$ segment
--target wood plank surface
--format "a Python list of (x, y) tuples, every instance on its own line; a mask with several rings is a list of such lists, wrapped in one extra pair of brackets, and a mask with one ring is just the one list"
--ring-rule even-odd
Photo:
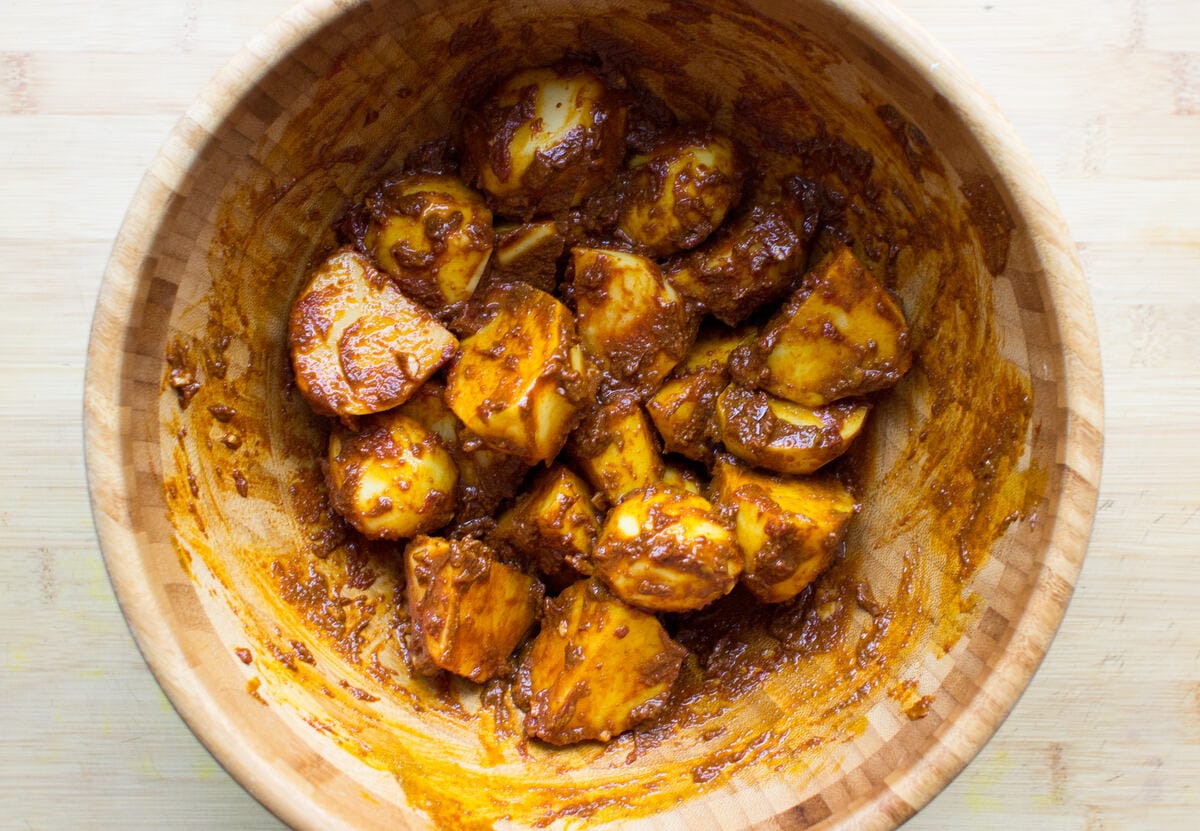
[[(1200, 7), (1196, 0), (1095, 0), (1086, 6), (1065, 0), (899, 0), (899, 4), (961, 60), (1013, 121), (1054, 191), (1077, 240), (1095, 304), (1106, 379), (1106, 449), (1100, 508), (1086, 564), (1065, 622), (1041, 670), (1000, 732), (959, 778), (907, 827), (911, 829), (1155, 829), (1200, 828), (1200, 342), (1194, 335), (1200, 302)], [(109, 0), (7, 0), (0, 4), (0, 607), (0, 828), (265, 829), (281, 825), (224, 773), (177, 717), (146, 668), (121, 617), (96, 544), (84, 483), (80, 421), (84, 350), (95, 296), (113, 237), (141, 175), (174, 122), (224, 60), (290, 4), (287, 0)]]

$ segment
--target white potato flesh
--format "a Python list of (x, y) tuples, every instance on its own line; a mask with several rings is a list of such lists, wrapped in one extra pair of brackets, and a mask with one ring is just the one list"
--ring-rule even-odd
[(606, 742), (660, 712), (665, 707), (687, 651), (672, 639), (654, 616), (632, 608), (612, 596), (594, 581), (579, 581), (547, 604), (542, 627), (521, 665), (518, 684), (530, 701), (525, 725), (527, 733), (557, 746), (593, 739)]
[(655, 389), (686, 353), (695, 337), (697, 323), (683, 298), (665, 279), (656, 263), (640, 255), (616, 250), (580, 247), (573, 249), (574, 291), (580, 337), (585, 349), (601, 369), (619, 381), (647, 394)]
[(434, 666), (480, 683), (507, 672), (510, 657), (533, 625), (542, 605), (543, 589), (535, 579), (517, 569), (499, 562), (488, 546), (474, 539), (456, 540), (418, 536), (404, 550), (409, 615), (425, 654)]
[(847, 399), (822, 407), (806, 407), (765, 393), (731, 385), (718, 396), (716, 412), (719, 433), (725, 448), (738, 457), (754, 465), (781, 473), (810, 474), (843, 454), (863, 429), (871, 405), (862, 399)]
[(495, 316), (473, 335), (462, 342), (460, 354), (448, 373), (446, 403), (471, 431), (495, 449), (521, 457), (530, 465), (551, 459), (558, 453), (594, 391), (594, 380), (579, 342), (572, 313), (551, 296), (522, 282), (499, 287), (494, 294)]
[(628, 163), (628, 180), (622, 195), (617, 229), (622, 235), (650, 257), (663, 257), (698, 246), (720, 225), (740, 195), (742, 177), (732, 140), (722, 135), (706, 131), (668, 135), (647, 153), (636, 156)]
[(646, 412), (632, 393), (614, 394), (587, 414), (573, 435), (568, 449), (576, 466), (593, 486), (602, 493), (610, 504), (616, 504), (627, 492), (662, 481), (663, 473), (663, 460)]
[(513, 506), (501, 515), (489, 540), (510, 546), (551, 584), (565, 585), (591, 572), (590, 555), (599, 531), (599, 515), (592, 501), (593, 491), (582, 478), (563, 465), (554, 465), (540, 476), (528, 492), (519, 496)]
[(772, 603), (790, 600), (801, 592), (829, 567), (859, 506), (846, 488), (833, 477), (795, 477), (774, 475), (722, 460), (714, 468), (712, 490), (718, 505), (733, 515), (736, 538), (746, 560), (742, 581), (761, 601)]
[(731, 531), (723, 524), (713, 505), (701, 496), (661, 483), (629, 494), (607, 515), (593, 554), (594, 572), (619, 598), (636, 607), (657, 612), (680, 612), (702, 608), (732, 590), (744, 566), (743, 558)]
[(370, 538), (403, 539), (438, 528), (453, 517), (458, 473), (452, 457), (440, 437), (418, 422), (395, 411), (388, 411), (365, 419), (356, 433), (337, 427), (330, 436), (328, 451), (328, 480), (331, 504), (357, 530)]
[(330, 256), (316, 270), (293, 304), (289, 321), (289, 344), (297, 387), (315, 413), (333, 416), (357, 416), (386, 410), (401, 404), (431, 375), (455, 354), (458, 340), (426, 311), (399, 291), (389, 277), (374, 268), (365, 256), (351, 249), (342, 249)]
[(626, 110), (595, 74), (581, 66), (527, 69), (510, 77), (471, 116), (464, 131), (464, 169), (475, 184), (487, 193), (499, 215), (524, 219), (554, 213), (579, 205), (586, 197), (606, 184), (617, 172), (624, 154)]
[(849, 248), (841, 247), (830, 254), (806, 276), (805, 284), (788, 302), (767, 327), (760, 339), (766, 367), (757, 384), (775, 395), (813, 408), (847, 397), (860, 395), (895, 385), (912, 364), (907, 323), (897, 300), (878, 282)]
[(364, 243), (380, 267), (395, 278), (402, 291), (431, 309), (438, 310), (467, 300), (475, 290), (486, 268), (493, 249), (492, 216), (482, 197), (454, 176), (430, 173), (415, 173), (387, 182), (365, 201), (370, 219)]

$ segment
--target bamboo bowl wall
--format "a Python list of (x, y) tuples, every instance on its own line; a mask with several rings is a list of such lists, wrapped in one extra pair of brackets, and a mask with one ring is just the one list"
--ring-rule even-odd
[[(97, 308), (86, 381), (88, 466), (98, 532), (117, 594), (149, 664), (193, 730), (242, 784), (287, 822), (303, 828), (500, 827), (557, 821), (642, 827), (894, 827), (923, 805), (965, 765), (1003, 720), (1037, 667), (1065, 609), (1087, 544), (1099, 475), (1101, 399), (1096, 339), (1083, 277), (1055, 205), (1001, 117), (948, 58), (894, 10), (861, 2), (714, 2), (311, 0), (298, 6), (228, 66), (176, 129), (142, 185), (117, 242)], [(325, 429), (287, 387), (286, 311), (311, 262), (332, 246), (331, 220), (419, 142), (453, 130), (461, 100), (513, 69), (551, 61), (572, 50), (605, 62), (669, 102), (685, 119), (713, 123), (777, 165), (798, 156), (850, 201), (842, 224), (873, 267), (901, 295), (915, 335), (917, 367), (879, 408), (854, 461), (866, 508), (854, 525), (845, 558), (802, 604), (715, 634), (737, 639), (746, 671), (719, 708), (700, 693), (683, 703), (691, 717), (601, 745), (557, 751), (519, 741), (507, 710), (482, 704), (470, 688), (408, 679), (395, 650), (396, 552), (381, 546), (348, 546), (331, 531), (314, 478)], [(167, 381), (173, 368), (192, 373), (201, 386), (185, 409)], [(703, 657), (688, 688), (703, 694)]]

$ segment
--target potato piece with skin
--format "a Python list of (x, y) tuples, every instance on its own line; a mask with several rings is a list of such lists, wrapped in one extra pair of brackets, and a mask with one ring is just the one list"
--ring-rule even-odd
[(667, 277), (682, 293), (695, 300), (722, 322), (732, 325), (740, 323), (761, 307), (784, 296), (794, 288), (804, 267), (809, 243), (816, 230), (818, 214), (814, 198), (804, 202), (798, 196), (755, 206), (723, 228), (703, 246), (676, 260), (667, 268)]
[(518, 498), (514, 505), (502, 514), (488, 541), (512, 547), (541, 574), (545, 576), (549, 585), (562, 587), (591, 572), (590, 555), (599, 531), (599, 516), (592, 501), (593, 491), (582, 478), (563, 465), (555, 465), (544, 472), (529, 491)]
[(417, 421), (438, 435), (448, 447), (458, 469), (457, 506), (449, 533), (454, 536), (473, 532), (481, 522), (489, 521), (497, 508), (504, 500), (514, 495), (529, 468), (528, 464), (518, 457), (485, 447), (477, 437), (470, 433), (444, 401), (445, 386), (431, 380), (425, 384), (397, 411)]
[(655, 394), (647, 401), (646, 408), (668, 452), (678, 453), (706, 464), (712, 464), (720, 436), (715, 415), (717, 397), (730, 382), (729, 356), (739, 345), (754, 336), (754, 329), (731, 330), (725, 327), (708, 326), (702, 329), (693, 347)]
[(559, 301), (527, 284), (517, 283), (498, 287), (495, 294), (495, 316), (461, 344), (461, 352), (448, 373), (446, 402), (467, 427), (491, 448), (523, 458), (530, 465), (555, 457), (595, 391), (595, 380), (580, 346), (571, 314)]
[(573, 287), (580, 337), (584, 347), (600, 368), (619, 382), (647, 394), (655, 389), (686, 353), (696, 335), (698, 320), (685, 301), (663, 277), (660, 269), (653, 261), (635, 254), (615, 250), (577, 247), (572, 252), (574, 274)]
[(762, 602), (775, 603), (789, 600), (801, 592), (828, 568), (844, 538), (850, 521), (860, 507), (846, 488), (833, 477), (785, 477), (753, 470), (729, 460), (719, 460), (714, 470), (712, 489), (715, 502), (733, 517), (736, 538), (746, 560), (742, 581)]
[(403, 539), (438, 528), (450, 520), (454, 512), (458, 472), (452, 457), (440, 437), (420, 423), (393, 410), (366, 418), (357, 432), (336, 428), (329, 438), (327, 476), (331, 506), (365, 536), (378, 539)]
[(473, 183), (487, 193), (498, 215), (526, 220), (534, 216), (554, 214), (577, 205), (612, 179), (619, 169), (625, 151), (626, 109), (619, 96), (606, 88), (601, 80), (584, 66), (564, 66), (525, 70), (510, 77), (473, 112), (464, 129), (464, 172)]
[(628, 494), (607, 516), (593, 553), (594, 572), (620, 599), (637, 607), (656, 612), (680, 612), (702, 608), (732, 590), (743, 568), (743, 557), (730, 530), (724, 524), (711, 503), (703, 497), (661, 483)]
[(848, 399), (818, 408), (805, 407), (764, 393), (731, 384), (717, 399), (717, 423), (724, 446), (736, 456), (755, 465), (781, 473), (794, 474), (810, 474), (844, 453), (863, 428), (871, 404), (862, 399)]
[(650, 151), (630, 159), (618, 217), (618, 233), (650, 257), (663, 257), (698, 246), (723, 222), (727, 213), (741, 195), (742, 171), (732, 140), (725, 136), (707, 131), (687, 131), (666, 135)]
[(508, 669), (510, 656), (531, 628), (540, 613), (544, 592), (537, 579), (498, 561), (487, 545), (473, 539), (455, 540), (417, 536), (404, 551), (409, 615), (425, 652), (434, 666), (481, 683), (502, 674)]
[(605, 496), (609, 504), (616, 504), (625, 493), (661, 481), (663, 476), (663, 462), (655, 433), (644, 410), (635, 394), (629, 391), (619, 391), (608, 395), (601, 404), (588, 412), (572, 436), (568, 448), (574, 463), (592, 485)]
[(804, 284), (775, 316), (754, 345), (739, 349), (733, 360), (735, 379), (747, 384), (760, 387), (780, 397), (809, 407), (818, 407), (843, 398), (861, 395), (895, 385), (912, 365), (908, 326), (898, 302), (871, 274), (848, 247), (837, 248), (809, 273)]
[(497, 227), (495, 248), (492, 260), (492, 270), (487, 280), (494, 284), (522, 281), (549, 293), (556, 291), (558, 280), (558, 264), (566, 248), (566, 236), (555, 220), (545, 220), (516, 226)]
[(351, 249), (339, 249), (319, 266), (293, 304), (289, 321), (289, 343), (297, 388), (316, 414), (335, 416), (358, 416), (386, 410), (401, 404), (456, 351), (457, 340), (426, 311), (403, 295), (386, 275), (375, 269), (364, 255)]
[(659, 713), (665, 707), (687, 651), (672, 639), (654, 616), (624, 604), (593, 580), (576, 582), (556, 598), (547, 602), (542, 628), (522, 662), (518, 676), (518, 690), (528, 701), (526, 733), (557, 746), (588, 740), (607, 741)]
[(370, 219), (363, 244), (383, 270), (394, 277), (401, 290), (432, 310), (437, 311), (464, 301), (472, 295), (487, 267), (493, 248), (492, 216), (482, 197), (454, 176), (431, 173), (412, 173), (387, 182), (365, 200)]

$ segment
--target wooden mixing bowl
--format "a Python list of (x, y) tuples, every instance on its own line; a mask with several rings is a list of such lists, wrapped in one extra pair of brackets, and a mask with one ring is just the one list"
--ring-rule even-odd
[[(149, 171), (119, 235), (98, 302), (87, 371), (87, 459), (97, 530), (119, 600), (151, 668), (190, 727), (240, 782), (284, 820), (301, 828), (514, 827), (558, 821), (660, 828), (895, 827), (946, 785), (994, 732), (1036, 670), (1064, 612), (1084, 554), (1096, 501), (1101, 449), (1101, 384), (1096, 337), (1083, 275), (1054, 202), (1003, 118), (950, 58), (894, 9), (864, 0), (647, 0), (469, 0), (310, 0), (299, 5), (233, 61), (188, 112)], [(393, 547), (350, 543), (329, 519), (316, 467), (327, 429), (290, 388), (284, 334), (288, 307), (312, 261), (332, 246), (331, 221), (420, 142), (454, 130), (464, 102), (507, 73), (573, 52), (620, 70), (643, 95), (657, 95), (686, 120), (715, 124), (764, 159), (794, 163), (841, 196), (828, 213), (902, 300), (912, 326), (917, 365), (896, 391), (882, 400), (852, 462), (864, 506), (836, 568), (799, 602), (760, 612), (726, 609), (705, 622), (671, 716), (612, 742), (557, 750), (521, 740), (519, 721), (499, 692), (409, 678), (394, 643), (399, 579)]]

